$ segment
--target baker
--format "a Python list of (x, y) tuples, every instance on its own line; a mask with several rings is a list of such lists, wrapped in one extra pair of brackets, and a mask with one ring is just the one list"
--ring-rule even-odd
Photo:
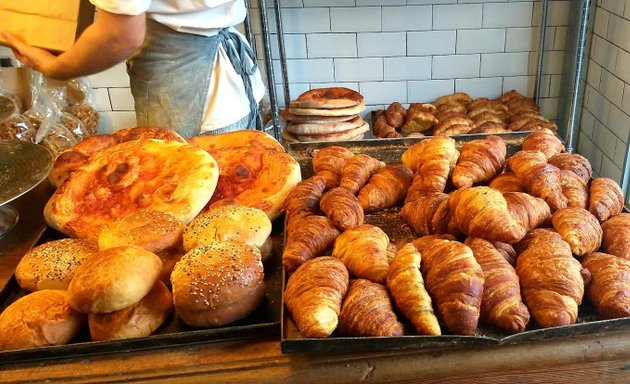
[(131, 89), (134, 99), (138, 126), (159, 126), (175, 130), (186, 138), (205, 133), (220, 133), (246, 128), (255, 128), (260, 115), (257, 105), (264, 95), (264, 88), (256, 62), (255, 54), (244, 38), (234, 27), (243, 21), (247, 11), (243, 0), (214, 0), (202, 1), (180, 0), (89, 0), (98, 8), (95, 22), (87, 28), (69, 50), (57, 56), (49, 52), (24, 43), (5, 30), (1, 34), (11, 46), (17, 59), (48, 77), (64, 80), (100, 72), (126, 59)]

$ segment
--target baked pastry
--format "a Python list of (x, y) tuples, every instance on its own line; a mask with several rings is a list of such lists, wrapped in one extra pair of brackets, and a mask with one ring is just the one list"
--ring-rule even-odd
[(444, 233), (448, 232), (448, 227), (451, 220), (450, 210), (448, 207), (448, 201), (449, 195), (439, 192), (427, 192), (429, 193), (423, 194), (409, 202), (405, 203), (400, 213), (401, 216), (412, 229), (420, 236)]
[(387, 280), (387, 286), (390, 292), (396, 307), (411, 323), (418, 334), (425, 335), (437, 336), (441, 335), (441, 330), (437, 319), (433, 310), (431, 298), (426, 290), (420, 269), (421, 261), (421, 255), (412, 244), (407, 244), (397, 251), (390, 265)]
[(50, 226), (72, 237), (81, 238), (96, 241), (103, 227), (122, 216), (140, 209), (149, 209), (168, 212), (183, 223), (188, 223), (201, 211), (212, 195), (219, 176), (217, 164), (209, 154), (202, 150), (179, 142), (149, 139), (126, 142), (101, 152), (93, 157), (52, 195), (44, 210), (44, 217)]
[(491, 243), (494, 247), (504, 258), (511, 266), (515, 267), (518, 256), (513, 246), (509, 244), (495, 241)]
[(391, 126), (395, 128), (400, 128), (405, 122), (407, 115), (405, 108), (398, 102), (394, 102), (388, 106), (385, 112), (387, 123)]
[(461, 148), (459, 157), (453, 170), (452, 177), (453, 185), (457, 188), (466, 187), (470, 187), (475, 184), (485, 182), (491, 180), (503, 170), (505, 164), (507, 149), (505, 141), (501, 138), (497, 136), (489, 136), (485, 138), (471, 141), (464, 144)]
[(76, 311), (69, 305), (67, 294), (64, 290), (51, 290), (47, 289), (28, 294), (12, 303), (0, 314), (0, 333), (2, 337), (0, 341), (0, 351), (60, 345), (66, 344), (79, 332), (85, 323), (85, 315)]
[(630, 214), (626, 213), (621, 213), (612, 217), (601, 224), (603, 232), (602, 249), (607, 253), (630, 261)]
[(345, 188), (337, 187), (326, 192), (323, 196), (320, 202), (320, 208), (332, 222), (341, 232), (358, 226), (363, 224), (364, 216), (364, 211), (357, 197)]
[(402, 135), (395, 130), (397, 129), (388, 124), (386, 116), (384, 112), (382, 112), (375, 116), (373, 127), (373, 131), (375, 136), (381, 138), (391, 138), (402, 137)]
[(530, 230), (550, 223), (552, 216), (550, 208), (544, 200), (528, 194), (520, 192), (508, 192), (503, 194), (504, 197), (508, 205), (508, 209), (513, 217), (519, 221), (527, 230)]
[(75, 271), (78, 266), (98, 251), (96, 244), (87, 240), (73, 239), (61, 239), (42, 244), (28, 251), (22, 258), (18, 264), (15, 271), (15, 277), (21, 288), (27, 291), (34, 291), (46, 289), (57, 289), (66, 290), (71, 281)]
[(323, 177), (326, 183), (326, 188), (328, 189), (339, 186), (339, 181), (344, 167), (349, 159), (353, 157), (354, 153), (345, 148), (337, 146), (331, 146), (319, 150), (313, 155), (312, 162), (313, 171), (317, 175)]
[(260, 251), (263, 261), (268, 260), (272, 252), (272, 244), (270, 236), (272, 229), (272, 224), (267, 215), (260, 209), (242, 206), (234, 205), (211, 209), (193, 220), (190, 224), (185, 227), (183, 234), (183, 246), (185, 251), (189, 251), (199, 246), (217, 241), (233, 241), (250, 245), (255, 247)]
[(296, 99), (289, 102), (289, 108), (307, 108), (328, 109), (332, 109), (352, 107), (363, 103), (364, 97), (356, 91), (343, 87), (329, 87), (327, 88), (318, 88), (307, 91), (298, 96)]
[(341, 336), (399, 336), (403, 335), (404, 329), (403, 325), (399, 322), (393, 309), (387, 289), (383, 285), (362, 279), (350, 280), (348, 291), (343, 301), (339, 317), (338, 331)]
[(463, 92), (459, 92), (449, 95), (445, 95), (441, 97), (436, 100), (432, 104), (439, 108), (445, 104), (461, 104), (466, 105), (474, 100), (467, 94)]
[(593, 180), (590, 187), (590, 194), (589, 211), (601, 222), (605, 221), (609, 218), (617, 214), (622, 212), (624, 205), (624, 198), (622, 190), (616, 182), (609, 178), (600, 177)]
[(241, 319), (252, 313), (260, 304), (264, 296), (264, 279), (263, 267), (260, 253), (257, 248), (246, 244), (227, 241), (212, 243), (195, 248), (182, 257), (173, 270), (171, 277), (174, 304), (177, 314), (187, 325), (197, 327), (218, 327)]
[(174, 141), (182, 143), (186, 143), (185, 139), (175, 131), (159, 127), (151, 126), (141, 126), (135, 127), (121, 129), (112, 133), (112, 135), (119, 143), (137, 140), (155, 139), (167, 141)]
[(437, 118), (430, 112), (425, 111), (417, 109), (412, 109), (410, 108), (407, 112), (406, 119), (404, 123), (401, 128), (401, 131), (405, 133), (422, 132), (426, 131), (434, 126), (439, 122)]
[(581, 177), (586, 184), (587, 184), (591, 181), (592, 173), (591, 163), (585, 158), (579, 154), (561, 153), (548, 158), (548, 162), (553, 165), (562, 170), (567, 170), (572, 172)]
[(612, 255), (596, 252), (586, 256), (582, 262), (582, 266), (590, 271), (591, 280), (587, 287), (586, 294), (597, 309), (598, 317), (606, 319), (630, 317), (630, 261)]
[(551, 130), (543, 129), (544, 130), (537, 131), (527, 136), (524, 140), (522, 146), (522, 150), (536, 150), (542, 152), (547, 159), (559, 154), (565, 150), (565, 146), (562, 142)]
[(583, 256), (599, 249), (601, 245), (603, 233), (600, 225), (597, 219), (588, 211), (582, 208), (573, 208), (569, 207), (564, 209), (556, 211), (553, 216), (552, 222), (555, 229), (569, 245), (573, 254), (577, 256)]
[(422, 141), (411, 147), (403, 153), (402, 158), (403, 164), (412, 170), (415, 170), (416, 174), (408, 191), (406, 201), (410, 201), (420, 194), (428, 191), (433, 192), (444, 192), (446, 188), (446, 184), (459, 156), (459, 151), (456, 149), (455, 142), (452, 138), (444, 137), (434, 137)]
[(530, 315), (528, 309), (522, 301), (520, 290), (519, 279), (514, 268), (490, 242), (480, 238), (468, 237), (464, 243), (471, 249), (476, 260), (482, 268), (484, 276), (484, 287), (481, 308), (481, 320), (488, 324), (495, 325), (511, 333), (523, 332), (529, 321)]
[(358, 199), (365, 212), (373, 212), (392, 207), (404, 198), (411, 183), (413, 178), (413, 171), (402, 165), (390, 165), (382, 168), (372, 175), (368, 182), (358, 193)]
[(489, 121), (480, 121), (475, 123), (475, 127), (470, 130), (467, 134), (489, 134), (509, 132), (503, 122)]
[(68, 287), (68, 297), (71, 306), (80, 312), (89, 313), (107, 313), (117, 311), (128, 307), (140, 301), (152, 288), (158, 277), (162, 267), (162, 262), (158, 256), (137, 246), (122, 246), (101, 251), (84, 261), (76, 270), (73, 278)]
[(348, 289), (349, 279), (347, 268), (337, 259), (332, 257), (324, 256), (306, 262), (302, 265), (289, 277), (284, 294), (284, 301), (302, 336), (306, 338), (317, 337), (327, 337), (336, 329), (342, 301)]
[(103, 250), (119, 246), (135, 245), (154, 253), (160, 252), (169, 248), (180, 246), (182, 239), (182, 234), (184, 230), (184, 224), (178, 220), (170, 213), (152, 210), (145, 210), (141, 209), (130, 213), (117, 219), (104, 227), (98, 237), (98, 242), (99, 250)]
[(369, 224), (365, 224), (345, 231), (336, 239), (333, 247), (332, 256), (338, 258), (347, 268), (351, 276), (358, 278), (366, 279), (380, 284), (384, 284), (386, 280), (389, 267), (387, 252), (389, 244), (389, 237), (379, 228)]
[(367, 182), (370, 177), (377, 171), (385, 166), (384, 163), (365, 154), (357, 154), (348, 160), (342, 171), (340, 179), (340, 187), (344, 188), (354, 194), (356, 194)]
[(560, 170), (560, 181), (562, 192), (567, 198), (568, 201), (567, 206), (572, 207), (588, 209), (589, 197), (588, 187), (584, 180), (574, 173), (568, 170)]
[(326, 187), (326, 181), (323, 177), (316, 175), (299, 182), (289, 195), (285, 201), (285, 219), (287, 223), (297, 218), (317, 214), (319, 211), (320, 200)]
[(172, 311), (173, 305), (172, 294), (165, 285), (161, 281), (157, 281), (153, 287), (145, 297), (137, 303), (127, 308), (114, 312), (103, 314), (88, 314), (88, 323), (92, 340), (96, 341), (118, 339), (123, 339), (149, 336), (163, 324)]
[(332, 246), (335, 240), (340, 234), (334, 224), (325, 216), (312, 215), (296, 220), (290, 221), (286, 229), (286, 242), (282, 258), (282, 263), (286, 272), (292, 272), (305, 262), (316, 257), (321, 256), (324, 251)]
[(488, 186), (499, 191), (503, 193), (510, 192), (525, 192), (525, 189), (516, 176), (513, 172), (507, 172), (497, 176), (490, 182)]
[(171, 286), (170, 277), (172, 271), (175, 265), (181, 258), (186, 252), (181, 247), (177, 247), (160, 252), (156, 254), (162, 262), (162, 268), (157, 279), (169, 287)]

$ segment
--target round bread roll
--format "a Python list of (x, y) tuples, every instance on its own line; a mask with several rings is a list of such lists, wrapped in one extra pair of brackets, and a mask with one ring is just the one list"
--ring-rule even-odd
[(212, 310), (215, 314), (208, 318), (199, 318), (190, 325), (201, 326), (219, 326), (241, 319), (256, 309), (260, 301), (250, 298), (260, 287), (263, 282), (263, 267), (260, 253), (257, 248), (249, 245), (230, 241), (212, 243), (195, 248), (189, 252), (176, 264), (171, 276), (174, 304), (179, 313), (184, 313), (183, 321), (191, 320), (185, 315), (188, 311), (193, 312)]
[(74, 310), (69, 304), (67, 293), (62, 290), (41, 290), (25, 296), (17, 300), (7, 307), (0, 315), (0, 350), (6, 350), (61, 345), (65, 344), (77, 334), (85, 323), (85, 315)]
[(264, 263), (270, 256), (272, 250), (270, 236), (272, 228), (272, 224), (265, 212), (260, 209), (235, 205), (214, 208), (194, 219), (184, 230), (183, 241), (184, 250), (188, 251), (201, 245), (219, 241), (236, 241), (257, 247), (260, 251)]
[(184, 224), (169, 213), (159, 211), (142, 209), (121, 217), (104, 227), (98, 237), (98, 246), (100, 251), (119, 246), (134, 245), (155, 253), (179, 245), (181, 241), (184, 228)]
[(23, 289), (29, 292), (46, 289), (57, 289), (66, 290), (78, 266), (82, 263), (89, 257), (98, 251), (96, 244), (87, 240), (75, 239), (61, 239), (42, 244), (32, 249), (24, 255), (22, 259), (16, 267), (15, 276), (18, 283)]
[(87, 260), (78, 267), (68, 289), (70, 304), (78, 311), (89, 313), (109, 313), (123, 309), (137, 303), (150, 291), (157, 279), (162, 268), (162, 262), (158, 256), (137, 246), (122, 246), (99, 252)]
[(116, 339), (123, 339), (149, 336), (164, 323), (173, 308), (173, 304), (172, 295), (168, 289), (161, 281), (157, 281), (149, 293), (139, 302), (130, 307), (115, 312), (104, 314), (88, 314), (88, 323), (92, 340), (96, 341)]
[(182, 257), (186, 252), (182, 249), (178, 247), (169, 249), (156, 253), (156, 254), (161, 260), (163, 265), (158, 278), (161, 282), (162, 281), (166, 286), (171, 287), (170, 276), (176, 264)]

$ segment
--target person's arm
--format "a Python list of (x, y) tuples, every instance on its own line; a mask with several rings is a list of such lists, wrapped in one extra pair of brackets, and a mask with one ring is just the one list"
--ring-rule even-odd
[(33, 47), (19, 40), (8, 32), (3, 31), (2, 35), (12, 47), (17, 59), (47, 76), (59, 80), (64, 80), (96, 73), (106, 69), (122, 61), (132, 54), (143, 43), (145, 32), (145, 14), (133, 15), (123, 15), (107, 12), (99, 8), (95, 23), (86, 28), (74, 45), (67, 51), (57, 56), (45, 50)]

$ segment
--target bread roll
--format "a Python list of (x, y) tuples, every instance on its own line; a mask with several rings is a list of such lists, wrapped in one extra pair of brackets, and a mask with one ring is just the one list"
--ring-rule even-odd
[(21, 349), (65, 344), (75, 336), (85, 323), (85, 316), (75, 310), (69, 305), (67, 293), (62, 290), (41, 290), (20, 298), (7, 307), (0, 315), (0, 350)]
[(34, 291), (46, 289), (57, 289), (66, 290), (78, 266), (90, 256), (97, 252), (97, 248), (96, 244), (87, 240), (73, 239), (61, 239), (42, 244), (32, 249), (24, 255), (22, 259), (16, 267), (15, 276), (18, 283), (25, 291)]
[(174, 303), (177, 311), (180, 316), (187, 324), (195, 326), (220, 326), (240, 319), (246, 316), (256, 309), (262, 298), (263, 272), (263, 267), (260, 253), (257, 248), (249, 245), (230, 241), (224, 242), (215, 242), (195, 248), (189, 252), (176, 264), (171, 276)]
[(199, 246), (217, 241), (234, 241), (251, 245), (259, 249), (264, 262), (270, 257), (272, 249), (269, 237), (272, 229), (272, 224), (265, 212), (260, 209), (235, 205), (214, 208), (194, 219), (184, 230), (183, 241), (184, 250), (188, 251)]
[(115, 312), (104, 314), (88, 314), (88, 323), (91, 336), (94, 341), (140, 337), (146, 337), (153, 333), (166, 319), (170, 313), (173, 307), (172, 295), (166, 286), (161, 281), (157, 281), (149, 293), (139, 302), (127, 308)]
[(186, 252), (181, 248), (173, 248), (156, 253), (156, 254), (161, 260), (163, 265), (158, 278), (161, 281), (167, 286), (169, 287), (171, 286), (170, 277), (175, 265), (182, 257)]
[(105, 227), (98, 236), (98, 246), (100, 251), (115, 247), (131, 245), (138, 246), (155, 253), (179, 245), (181, 241), (184, 228), (184, 224), (178, 220), (170, 213), (153, 210), (139, 210), (119, 218)]
[(123, 309), (137, 303), (150, 291), (157, 279), (162, 268), (162, 262), (158, 256), (137, 246), (123, 246), (105, 250), (97, 253), (78, 267), (68, 289), (69, 300), (72, 307), (79, 311), (89, 313), (109, 313)]

